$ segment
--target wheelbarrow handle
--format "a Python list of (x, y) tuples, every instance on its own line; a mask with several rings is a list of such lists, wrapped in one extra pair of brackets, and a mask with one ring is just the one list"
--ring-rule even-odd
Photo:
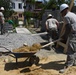
[(10, 52), (11, 52), (10, 49), (7, 48), (3, 46), (0, 46), (2, 48), (4, 48)]

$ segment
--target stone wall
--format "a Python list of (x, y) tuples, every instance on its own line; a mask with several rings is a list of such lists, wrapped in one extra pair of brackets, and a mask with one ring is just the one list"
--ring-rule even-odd
[(60, 16), (60, 11), (58, 10), (53, 10), (55, 11), (49, 10), (45, 10), (45, 12), (42, 17), (41, 30), (42, 31), (44, 32), (45, 30), (45, 24), (47, 17), (48, 14), (52, 14), (54, 18), (56, 18), (59, 22), (62, 21), (61, 14)]

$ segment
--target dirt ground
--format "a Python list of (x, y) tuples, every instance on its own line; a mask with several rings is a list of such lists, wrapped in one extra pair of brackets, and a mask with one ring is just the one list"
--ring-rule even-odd
[(39, 64), (37, 66), (33, 64), (34, 65), (30, 66), (28, 65), (28, 61), (24, 60), (27, 58), (19, 58), (18, 60), (18, 64), (14, 63), (16, 62), (15, 59), (15, 58), (8, 56), (1, 56), (0, 59), (0, 75), (76, 75), (76, 67), (74, 66), (69, 68), (65, 71), (66, 72), (62, 74), (60, 73), (59, 72), (60, 69), (63, 68), (65, 62), (66, 56), (67, 55), (61, 54), (53, 54), (55, 55), (51, 55), (47, 57), (41, 57), (43, 58), (38, 57), (40, 58)]

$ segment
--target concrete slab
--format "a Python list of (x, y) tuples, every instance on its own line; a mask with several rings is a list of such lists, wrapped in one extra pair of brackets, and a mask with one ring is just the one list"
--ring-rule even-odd
[(26, 28), (20, 27), (16, 27), (16, 32), (19, 33), (31, 34), (31, 32)]

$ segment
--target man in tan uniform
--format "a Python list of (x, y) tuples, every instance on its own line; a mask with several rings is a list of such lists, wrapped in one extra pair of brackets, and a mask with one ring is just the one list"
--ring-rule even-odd
[[(48, 34), (48, 42), (52, 42), (52, 41), (57, 39), (58, 37), (58, 25), (59, 25), (58, 21), (54, 18), (53, 17), (51, 14), (49, 14), (46, 21), (46, 30)], [(51, 46), (48, 47), (51, 49)]]
[(5, 21), (3, 20), (5, 20), (4, 17), (3, 13), (4, 9), (4, 7), (1, 7), (0, 10), (0, 19), (1, 31), (1, 36), (3, 34), (4, 30), (3, 31), (3, 26)]

